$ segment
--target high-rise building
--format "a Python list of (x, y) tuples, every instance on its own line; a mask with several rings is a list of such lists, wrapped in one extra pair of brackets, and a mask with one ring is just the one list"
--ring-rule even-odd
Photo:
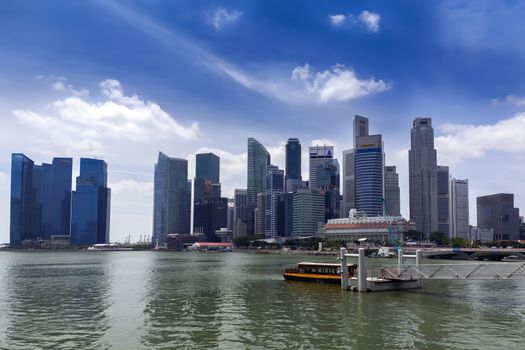
[(422, 232), (427, 235), (438, 229), (437, 192), (437, 153), (434, 147), (434, 134), (431, 122), (431, 118), (416, 118), (413, 123), (413, 127), (411, 130), (411, 148), (409, 151), (409, 188), (410, 218), (416, 225), (416, 230)]
[(514, 207), (514, 194), (500, 193), (491, 195), (477, 197), (477, 225), (479, 229), (493, 229), (494, 239), (495, 241), (504, 240), (518, 240), (519, 238), (520, 221), (519, 214), (519, 209)]
[(340, 216), (340, 168), (337, 159), (327, 159), (325, 163), (317, 168), (317, 188), (325, 197), (325, 221), (330, 219), (339, 218)]
[(266, 188), (266, 168), (271, 162), (271, 158), (269, 153), (263, 145), (254, 138), (248, 138), (247, 176), (247, 206), (248, 210), (247, 217), (247, 232), (248, 236), (254, 235), (255, 223), (255, 209), (257, 206), (257, 195), (260, 193), (265, 192)]
[(227, 227), (232, 233), (233, 235), (234, 227), (235, 208), (234, 206), (234, 198), (228, 198), (228, 206), (227, 223)]
[(368, 217), (383, 216), (384, 204), (384, 155), (382, 137), (381, 135), (369, 135), (367, 136), (361, 136), (356, 138), (355, 158), (355, 205), (358, 210), (366, 213)]
[(385, 215), (395, 217), (401, 216), (400, 209), (400, 196), (399, 177), (396, 171), (396, 166), (385, 166), (385, 173), (384, 177), (385, 181)]
[(211, 153), (196, 154), (196, 167), (194, 185), (194, 202), (199, 201), (205, 198), (220, 197), (220, 159), (216, 154)]
[(265, 234), (266, 238), (275, 238), (280, 234), (279, 229), (279, 201), (280, 197), (284, 192), (284, 171), (273, 165), (269, 165), (267, 168), (266, 190), (265, 205)]
[(101, 159), (80, 158), (80, 174), (76, 179), (76, 189), (72, 195), (71, 240), (71, 245), (88, 245), (109, 243), (110, 225), (110, 211), (111, 191), (107, 186), (107, 163)]
[(234, 221), (233, 238), (239, 238), (247, 236), (247, 219), (248, 215), (247, 198), (247, 189), (235, 189), (234, 194)]
[(257, 205), (254, 211), (255, 233), (255, 235), (262, 236), (266, 236), (266, 192), (262, 192), (257, 195)]
[(450, 211), (449, 220), (450, 222), (449, 237), (460, 237), (466, 239), (470, 239), (469, 230), (469, 203), (468, 180), (451, 179), (449, 189), (450, 202), (449, 205)]
[(356, 115), (355, 115), (353, 123), (353, 133), (354, 149), (357, 148), (357, 139), (360, 137), (368, 136), (369, 134), (369, 122), (368, 118), (362, 116)]
[(191, 186), (188, 185), (188, 161), (185, 159), (169, 157), (160, 151), (158, 161), (155, 165), (154, 188), (154, 200), (153, 235), (152, 239), (154, 244), (165, 244), (168, 234), (190, 234), (191, 204)]
[(309, 147), (309, 189), (318, 189), (317, 178), (317, 168), (320, 166), (324, 166), (327, 160), (333, 159), (333, 146), (315, 146)]
[(324, 223), (325, 217), (324, 212), (325, 202), (324, 195), (317, 190), (309, 189), (301, 189), (293, 193), (293, 236), (311, 236), (316, 235), (320, 224)]
[(302, 180), (301, 169), (301, 145), (298, 138), (289, 138), (285, 147), (285, 183), (286, 191), (291, 191), (295, 184), (300, 184)]
[(52, 164), (35, 165), (33, 161), (22, 154), (12, 154), (11, 193), (11, 245), (16, 246), (20, 245), (23, 240), (50, 239), (52, 235), (70, 235), (71, 219), (71, 198), (72, 158), (53, 158)]
[(343, 201), (341, 207), (341, 217), (348, 217), (350, 209), (354, 209), (356, 207), (355, 202), (355, 162), (354, 155), (355, 157), (354, 149), (353, 149), (343, 151)]
[(449, 204), (450, 199), (449, 196), (449, 166), (437, 166), (436, 174), (437, 196), (438, 225), (438, 231), (443, 233), (447, 236), (449, 236), (450, 222), (449, 217), (450, 213)]

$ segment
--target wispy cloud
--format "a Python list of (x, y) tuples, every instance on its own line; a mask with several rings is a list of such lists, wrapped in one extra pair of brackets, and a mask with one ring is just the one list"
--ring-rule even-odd
[(329, 19), (332, 25), (335, 26), (340, 26), (344, 24), (346, 20), (346, 16), (343, 14), (338, 14), (334, 15), (329, 15)]
[(319, 101), (323, 103), (335, 101), (339, 102), (346, 101), (372, 94), (383, 92), (392, 88), (392, 84), (384, 81), (373, 78), (365, 79), (359, 79), (353, 70), (342, 65), (336, 65), (324, 71), (313, 73), (310, 65), (306, 64), (303, 66), (299, 66), (294, 69), (292, 73), (292, 79), (303, 81), (308, 92), (316, 95)]
[(506, 96), (505, 100), (510, 104), (521, 107), (524, 106), (525, 106), (525, 96), (520, 96), (513, 94)]
[(208, 10), (205, 12), (206, 22), (217, 30), (221, 30), (224, 26), (229, 25), (237, 21), (243, 13), (237, 10), (233, 10), (229, 11), (223, 7), (219, 7), (212, 10)]
[(359, 21), (365, 25), (368, 31), (374, 32), (378, 32), (380, 28), (380, 22), (381, 18), (379, 14), (369, 11), (364, 10), (366, 11), (362, 11), (358, 17)]

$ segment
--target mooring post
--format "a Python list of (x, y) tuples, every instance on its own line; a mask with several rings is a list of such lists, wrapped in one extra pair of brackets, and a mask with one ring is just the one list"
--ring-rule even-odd
[[(416, 267), (419, 271), (420, 270), (422, 262), (422, 251), (421, 249), (417, 249), (416, 252)], [(420, 275), (418, 278), (418, 288), (421, 288), (422, 286), (422, 279)]]
[(365, 257), (365, 248), (359, 248), (358, 253), (359, 253), (358, 260), (358, 291), (361, 292), (366, 292), (367, 290), (367, 278), (366, 274)]
[(346, 258), (347, 249), (343, 247), (340, 250), (341, 271), (341, 289), (346, 290), (348, 289), (348, 276), (347, 257)]
[(403, 249), (399, 249), (398, 252), (398, 266), (400, 270), (401, 268), (401, 267), (403, 264), (403, 253), (404, 255)]

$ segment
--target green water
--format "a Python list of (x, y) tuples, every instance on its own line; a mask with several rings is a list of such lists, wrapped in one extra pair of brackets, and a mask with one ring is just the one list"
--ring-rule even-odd
[[(448, 282), (426, 281), (423, 289), (409, 292), (388, 292), (364, 294), (341, 291), (338, 286), (283, 281), (281, 274), (284, 268), (302, 260), (335, 261), (333, 257), (308, 257), (293, 255), (261, 255), (236, 253), (105, 252), (0, 252), (0, 349), (307, 349), (525, 349), (525, 281), (492, 281)], [(394, 262), (375, 259), (370, 264)]]

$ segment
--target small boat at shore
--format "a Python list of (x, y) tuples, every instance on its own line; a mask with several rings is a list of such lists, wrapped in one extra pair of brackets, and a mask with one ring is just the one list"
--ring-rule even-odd
[(127, 247), (123, 247), (116, 244), (96, 244), (87, 248), (88, 251), (132, 251), (133, 249), (134, 248)]
[[(324, 283), (328, 283), (341, 284), (341, 264), (333, 263), (300, 262), (296, 268), (286, 268), (283, 274), (284, 279), (295, 281), (302, 281)], [(356, 273), (357, 265), (353, 264), (347, 265), (349, 277), (353, 277)]]

